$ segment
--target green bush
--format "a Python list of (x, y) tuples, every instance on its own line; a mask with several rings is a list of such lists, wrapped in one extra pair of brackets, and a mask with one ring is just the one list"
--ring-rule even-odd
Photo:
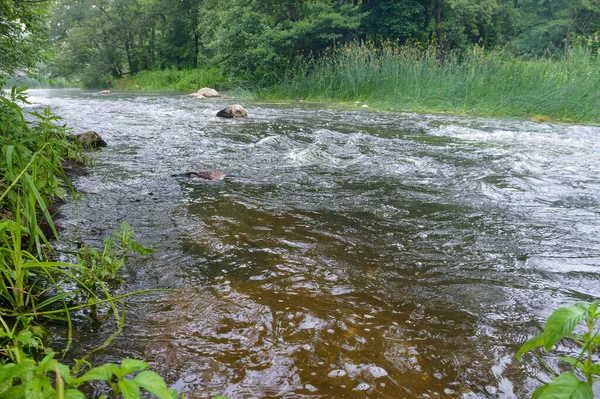
[[(517, 360), (521, 360), (522, 355), (538, 347), (543, 347), (548, 352), (560, 341), (567, 338), (577, 346), (578, 350), (574, 351), (575, 356), (564, 356), (559, 358), (570, 366), (570, 370), (555, 376), (551, 383), (543, 385), (534, 391), (532, 397), (534, 399), (594, 399), (592, 387), (600, 378), (600, 363), (597, 356), (597, 350), (600, 346), (600, 320), (599, 301), (595, 300), (591, 304), (580, 303), (570, 306), (562, 307), (553, 312), (546, 322), (542, 333), (526, 341), (518, 351), (516, 356)], [(581, 324), (585, 325), (584, 333), (575, 332), (576, 327)]]

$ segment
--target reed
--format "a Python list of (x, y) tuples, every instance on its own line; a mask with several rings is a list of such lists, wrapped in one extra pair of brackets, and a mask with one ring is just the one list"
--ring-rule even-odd
[(353, 43), (335, 48), (318, 58), (311, 58), (282, 79), (281, 83), (262, 92), (261, 97), (269, 99), (302, 99), (310, 101), (361, 102), (381, 108), (409, 111), (426, 111), (476, 114), (493, 116), (540, 117), (584, 123), (598, 123), (600, 119), (600, 62), (598, 57), (582, 49), (574, 49), (568, 58), (553, 59), (543, 58), (528, 60), (521, 59), (504, 49), (485, 50), (477, 46), (465, 52), (442, 54), (433, 47), (422, 47), (415, 44), (402, 46), (392, 43), (376, 46), (370, 43)]
[(227, 77), (223, 75), (215, 68), (210, 68), (206, 69), (180, 70), (171, 69), (150, 71), (142, 71), (129, 78), (120, 79), (114, 83), (114, 88), (120, 90), (166, 90), (184, 92), (194, 92), (203, 87), (210, 87), (218, 90), (222, 90), (230, 87), (231, 83)]

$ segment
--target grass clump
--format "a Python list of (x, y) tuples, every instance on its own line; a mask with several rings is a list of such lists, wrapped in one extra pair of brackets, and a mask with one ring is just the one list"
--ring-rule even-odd
[(184, 92), (195, 92), (203, 87), (209, 87), (221, 90), (231, 87), (234, 84), (227, 77), (223, 75), (215, 68), (210, 68), (206, 69), (180, 70), (171, 69), (151, 71), (142, 71), (131, 77), (121, 79), (113, 83), (116, 90), (166, 90)]
[(308, 60), (295, 71), (288, 74), (281, 83), (263, 92), (262, 97), (269, 98), (302, 99), (311, 101), (365, 102), (378, 107), (409, 111), (426, 111), (476, 114), (494, 116), (536, 117), (577, 122), (598, 123), (600, 119), (600, 60), (593, 54), (582, 49), (574, 49), (569, 57), (556, 59), (541, 58), (530, 60), (521, 59), (504, 49), (485, 50), (477, 46), (465, 52), (440, 53), (435, 47), (422, 47), (414, 44), (402, 46), (391, 42), (378, 47), (371, 43), (353, 43), (331, 49), (321, 57)]

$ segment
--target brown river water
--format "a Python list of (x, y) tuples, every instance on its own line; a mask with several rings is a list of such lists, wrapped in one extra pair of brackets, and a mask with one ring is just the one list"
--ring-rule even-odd
[[(600, 128), (536, 123), (511, 119), (493, 119), (329, 109), (307, 104), (244, 103), (250, 117), (242, 121), (216, 118), (217, 111), (235, 100), (201, 101), (174, 94), (116, 93), (107, 96), (76, 90), (31, 90), (32, 110), (48, 105), (76, 132), (97, 130), (109, 144), (97, 154), (88, 174), (75, 179), (74, 186), (85, 196), (62, 207), (60, 248), (74, 248), (81, 240), (96, 246), (125, 220), (133, 226), (136, 240), (156, 250), (153, 255), (132, 259), (123, 270), (124, 284), (117, 293), (157, 287), (175, 290), (128, 298), (125, 329), (109, 346), (94, 353), (90, 359), (96, 363), (130, 357), (144, 359), (189, 399), (221, 394), (231, 398), (524, 398), (551, 377), (534, 355), (517, 362), (513, 356), (522, 342), (539, 331), (555, 307), (600, 297)], [(96, 325), (84, 314), (77, 316), (72, 357), (81, 356), (102, 343), (113, 332), (111, 324)], [(216, 168), (232, 173), (219, 182), (201, 182), (174, 175), (192, 168)], [(545, 356), (545, 362), (559, 371), (555, 357)]]

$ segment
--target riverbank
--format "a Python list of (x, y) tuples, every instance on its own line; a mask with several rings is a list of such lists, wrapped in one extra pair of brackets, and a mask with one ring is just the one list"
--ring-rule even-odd
[(574, 50), (568, 58), (523, 60), (502, 49), (486, 51), (477, 47), (466, 53), (442, 55), (432, 48), (424, 49), (391, 44), (381, 47), (353, 44), (334, 49), (324, 57), (310, 60), (269, 86), (228, 79), (214, 70), (166, 71), (146, 71), (114, 83), (117, 90), (171, 90), (191, 92), (205, 86), (231, 91), (245, 98), (279, 101), (283, 100), (366, 105), (371, 108), (384, 110), (444, 114), (459, 114), (529, 118), (539, 121), (554, 121), (597, 125), (600, 121), (600, 62), (597, 57), (583, 50)]
[(597, 59), (584, 51), (574, 51), (569, 58), (553, 60), (545, 59), (523, 60), (501, 49), (491, 51), (475, 48), (466, 53), (442, 55), (433, 48), (425, 49), (403, 46), (390, 45), (379, 48), (367, 45), (348, 45), (334, 50), (327, 56), (314, 61), (307, 67), (292, 75), (282, 84), (267, 90), (264, 97), (283, 98), (301, 98), (311, 101), (318, 100), (359, 101), (381, 108), (407, 111), (522, 117), (529, 117), (535, 119), (597, 124), (600, 119), (600, 103)]
[[(121, 230), (104, 239), (100, 250), (95, 249), (86, 242), (79, 246), (79, 251), (66, 250), (61, 256), (55, 251), (60, 229), (55, 223), (57, 204), (68, 205), (67, 196), (76, 197), (76, 192), (69, 177), (80, 172), (87, 157), (83, 152), (84, 145), (71, 135), (59, 116), (52, 114), (49, 107), (28, 114), (36, 118), (30, 122), (26, 120), (24, 105), (31, 104), (24, 93), (26, 88), (15, 88), (0, 98), (0, 126), (2, 126), (0, 168), (3, 177), (0, 183), (0, 356), (0, 397), (85, 397), (80, 387), (88, 381), (105, 381), (116, 398), (124, 389), (123, 377), (137, 375), (127, 383), (138, 393), (141, 387), (162, 399), (173, 398), (177, 392), (168, 389), (160, 376), (146, 369), (150, 364), (121, 357), (121, 367), (109, 362), (95, 368), (83, 359), (73, 366), (53, 358), (70, 350), (74, 329), (73, 316), (89, 311), (89, 323), (110, 324), (114, 331), (99, 347), (109, 344), (124, 326), (124, 298), (152, 290), (114, 293), (122, 281), (120, 271), (130, 254), (146, 255), (154, 251), (132, 240), (133, 231), (127, 222), (121, 222)], [(65, 334), (56, 334), (56, 326), (61, 326)], [(85, 360), (94, 350), (80, 356)]]

